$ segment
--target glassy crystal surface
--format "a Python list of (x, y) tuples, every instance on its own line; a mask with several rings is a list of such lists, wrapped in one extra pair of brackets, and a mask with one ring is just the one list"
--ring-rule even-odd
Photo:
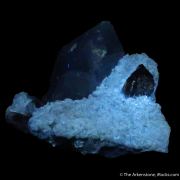
[(138, 96), (145, 95), (149, 96), (153, 93), (154, 89), (154, 81), (153, 76), (142, 64), (140, 65), (139, 65), (137, 69), (133, 72), (127, 80), (123, 88), (123, 91), (125, 95), (130, 96)]
[(124, 55), (124, 52), (122, 46), (114, 29), (110, 22), (104, 21), (99, 24), (65, 46), (61, 49), (58, 55), (51, 79), (50, 87), (46, 97), (48, 101), (58, 100), (62, 100), (66, 98), (76, 99), (80, 99), (87, 96), (94, 91), (96, 87), (100, 84), (105, 77), (109, 75), (112, 69), (117, 63), (120, 58)]

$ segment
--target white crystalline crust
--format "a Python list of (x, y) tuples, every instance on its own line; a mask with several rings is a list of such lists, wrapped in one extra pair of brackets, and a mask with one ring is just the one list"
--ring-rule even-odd
[(103, 81), (89, 97), (78, 100), (65, 99), (64, 101), (57, 101), (49, 103), (42, 107), (35, 110), (29, 122), (29, 127), (32, 133), (42, 139), (49, 139), (54, 136), (70, 138), (74, 137), (77, 138), (91, 138), (104, 140), (131, 148), (137, 149), (141, 149), (144, 151), (150, 151), (152, 150), (162, 152), (167, 152), (168, 150), (169, 137), (170, 133), (170, 128), (161, 112), (161, 108), (155, 101), (154, 97), (141, 96), (134, 98), (131, 97), (127, 98), (122, 94), (122, 88), (125, 82), (132, 72), (134, 72), (139, 65), (142, 64), (150, 71), (154, 78), (155, 83), (155, 87), (157, 87), (159, 74), (158, 76), (157, 64), (145, 54), (136, 54), (132, 55), (127, 55), (123, 57), (112, 71), (110, 75), (103, 80)]
[(100, 95), (101, 93), (104, 94), (110, 95), (115, 93), (116, 90), (116, 92), (117, 96), (122, 95), (120, 91), (121, 91), (127, 79), (137, 68), (140, 64), (143, 64), (149, 71), (153, 76), (155, 84), (155, 88), (154, 91), (155, 93), (158, 84), (159, 76), (158, 70), (157, 68), (157, 64), (150, 58), (144, 53), (141, 54), (125, 55), (119, 62), (117, 66), (113, 69), (110, 75), (111, 76), (106, 77), (101, 84), (93, 93), (94, 94)]
[(33, 103), (33, 99), (25, 92), (21, 92), (17, 94), (16, 94), (13, 100), (13, 102), (11, 106), (9, 106), (6, 112), (7, 117), (8, 116), (12, 113), (17, 113), (23, 115), (31, 115), (36, 108), (35, 109), (35, 104)]

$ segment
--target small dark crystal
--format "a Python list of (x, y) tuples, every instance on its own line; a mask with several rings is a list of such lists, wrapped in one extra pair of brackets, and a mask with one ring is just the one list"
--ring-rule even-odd
[(154, 89), (154, 84), (155, 86), (154, 80), (152, 75), (145, 67), (145, 66), (141, 64), (138, 67), (130, 76), (126, 81), (126, 82), (123, 88), (123, 91), (126, 96), (138, 96), (145, 95), (149, 96), (153, 93)]

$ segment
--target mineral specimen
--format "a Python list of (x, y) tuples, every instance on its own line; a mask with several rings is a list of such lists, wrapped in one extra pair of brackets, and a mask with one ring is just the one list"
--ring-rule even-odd
[[(10, 121), (14, 121), (10, 113), (15, 113), (30, 117), (26, 122), (28, 131), (41, 139), (46, 140), (54, 146), (62, 144), (62, 139), (66, 139), (71, 142), (74, 148), (84, 154), (91, 153), (93, 154), (98, 153), (108, 157), (114, 157), (128, 153), (134, 153), (146, 151), (155, 151), (167, 153), (168, 151), (170, 128), (161, 111), (161, 106), (155, 102), (155, 92), (158, 84), (159, 74), (157, 68), (157, 64), (145, 54), (140, 54), (126, 55), (121, 58), (121, 52), (118, 58), (111, 53), (104, 59), (99, 59), (101, 66), (97, 65), (97, 70), (95, 64), (99, 56), (103, 57), (108, 53), (103, 51), (92, 50), (88, 40), (87, 46), (85, 47), (86, 51), (82, 53), (89, 52), (90, 54), (94, 51), (95, 55), (91, 56), (88, 62), (93, 63), (93, 68), (87, 68), (93, 71), (93, 77), (88, 71), (79, 71), (81, 68), (76, 68), (71, 71), (62, 70), (62, 76), (61, 80), (55, 78), (58, 73), (58, 68), (64, 68), (65, 62), (70, 62), (71, 58), (67, 52), (70, 46), (63, 53), (66, 57), (62, 65), (63, 58), (55, 65), (59, 66), (55, 70), (52, 77), (56, 79), (51, 82), (52, 87), (47, 96), (50, 100), (46, 104), (40, 107), (35, 106), (32, 98), (25, 93), (21, 93), (15, 96), (13, 103), (7, 110), (6, 116)], [(77, 60), (82, 63), (82, 68), (86, 68), (83, 63), (81, 57), (77, 54), (73, 54), (72, 59), (78, 56), (81, 60)], [(72, 43), (71, 51), (75, 51), (77, 44)], [(94, 82), (98, 82), (95, 91)], [(108, 62), (108, 57), (114, 63)], [(83, 43), (85, 45), (86, 38), (84, 38)], [(75, 93), (71, 93), (72, 87)], [(82, 52), (79, 48), (77, 52)], [(85, 86), (83, 90), (80, 89)]]

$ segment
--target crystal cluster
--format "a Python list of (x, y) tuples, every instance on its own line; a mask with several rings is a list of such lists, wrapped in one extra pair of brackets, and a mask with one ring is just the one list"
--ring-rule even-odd
[(161, 111), (160, 105), (156, 103), (155, 93), (158, 83), (159, 75), (156, 63), (144, 53), (140, 54), (124, 55), (122, 47), (113, 29), (112, 25), (108, 22), (102, 22), (94, 28), (90, 30), (65, 47), (60, 52), (53, 73), (49, 90), (44, 99), (45, 104), (38, 106), (34, 98), (23, 92), (16, 95), (11, 106), (6, 110), (6, 116), (9, 122), (19, 127), (19, 124), (25, 124), (24, 128), (29, 132), (41, 139), (46, 140), (54, 146), (61, 144), (64, 138), (71, 142), (73, 146), (83, 154), (92, 153), (92, 154), (99, 153), (107, 157), (114, 157), (128, 153), (134, 153), (148, 151), (168, 152), (170, 128)]

